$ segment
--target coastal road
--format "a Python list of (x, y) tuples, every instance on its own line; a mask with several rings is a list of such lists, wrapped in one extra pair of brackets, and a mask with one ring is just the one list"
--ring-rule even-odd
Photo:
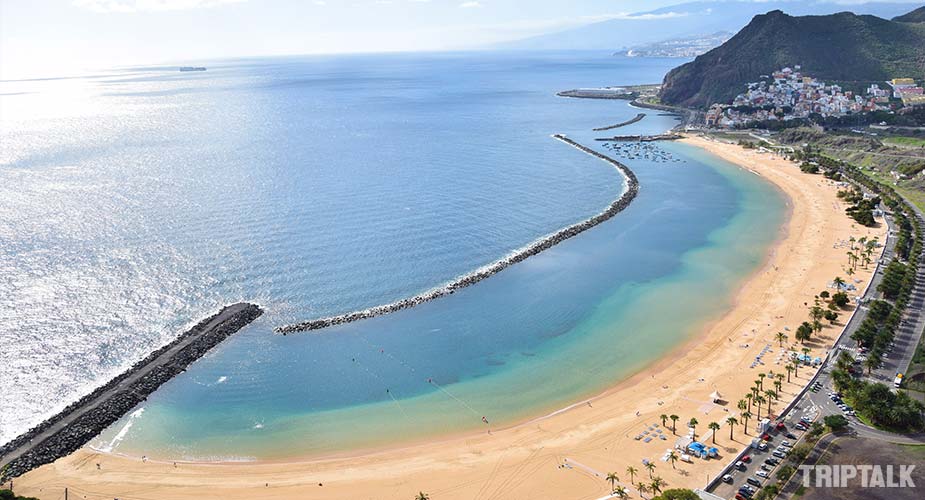
[(17, 446), (9, 450), (0, 449), (3, 454), (0, 458), (0, 470), (9, 464), (45, 442), (61, 434), (68, 434), (71, 426), (82, 417), (98, 412), (103, 413), (112, 400), (125, 392), (138, 390), (138, 385), (155, 370), (174, 362), (180, 353), (205, 336), (213, 333), (226, 324), (248, 314), (249, 309), (257, 307), (251, 304), (239, 303), (225, 308), (206, 323), (198, 325), (199, 329), (192, 329), (182, 335), (159, 354), (142, 365), (131, 368), (129, 373), (116, 383), (74, 408), (65, 410), (48, 420), (53, 422), (48, 427)]
[[(920, 257), (914, 287), (902, 323), (897, 331), (894, 350), (885, 358), (882, 366), (874, 373), (878, 379), (892, 383), (896, 373), (906, 373), (910, 365), (915, 351), (921, 340), (922, 333), (925, 328), (925, 253)], [(916, 217), (925, 228), (925, 217), (919, 209), (907, 201), (913, 208)]]

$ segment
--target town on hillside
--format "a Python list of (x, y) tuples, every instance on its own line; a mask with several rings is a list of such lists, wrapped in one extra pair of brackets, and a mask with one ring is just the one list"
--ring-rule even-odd
[(806, 119), (816, 115), (826, 118), (881, 111), (888, 112), (902, 112), (918, 107), (925, 107), (925, 91), (913, 78), (896, 78), (882, 84), (872, 83), (864, 90), (863, 94), (844, 89), (838, 85), (824, 82), (801, 72), (801, 66), (797, 65), (792, 68), (786, 67), (769, 75), (762, 75), (759, 81), (748, 83), (746, 92), (737, 96), (731, 104), (713, 104), (705, 116), (706, 126), (716, 128), (742, 128), (756, 123), (781, 122)]

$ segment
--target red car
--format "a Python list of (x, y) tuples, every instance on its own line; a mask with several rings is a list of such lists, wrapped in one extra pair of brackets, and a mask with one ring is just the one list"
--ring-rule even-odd
[(742, 455), (741, 461), (747, 463), (751, 462), (751, 457), (748, 455), (744, 455), (743, 457)]
[(771, 440), (771, 436), (767, 433), (763, 433), (761, 437), (762, 440), (769, 441)]
[(786, 427), (784, 423), (782, 422), (777, 422), (776, 427), (777, 430), (784, 430)]

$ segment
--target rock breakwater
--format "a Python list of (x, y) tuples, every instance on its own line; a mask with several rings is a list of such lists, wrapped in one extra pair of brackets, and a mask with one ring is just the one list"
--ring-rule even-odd
[(635, 117), (631, 119), (624, 122), (604, 127), (597, 128), (591, 129), (594, 131), (605, 131), (614, 129), (619, 128), (633, 124), (642, 120), (646, 115), (645, 113), (638, 113)]
[(224, 308), (216, 314), (202, 321), (170, 343), (154, 352), (88, 395), (73, 403), (60, 412), (0, 448), (0, 482), (23, 474), (42, 465), (52, 462), (77, 450), (138, 405), (163, 384), (180, 373), (222, 341), (259, 317), (263, 312), (256, 304), (238, 303)]
[(276, 328), (282, 334), (315, 330), (383, 315), (410, 308), (453, 293), (461, 289), (475, 284), (509, 267), (558, 244), (608, 220), (629, 206), (638, 193), (639, 185), (637, 177), (627, 166), (603, 154), (584, 146), (561, 134), (555, 134), (554, 138), (613, 165), (626, 179), (627, 186), (619, 198), (600, 213), (542, 238), (488, 265), (484, 266), (449, 283), (421, 294), (384, 305), (340, 315), (310, 320)]

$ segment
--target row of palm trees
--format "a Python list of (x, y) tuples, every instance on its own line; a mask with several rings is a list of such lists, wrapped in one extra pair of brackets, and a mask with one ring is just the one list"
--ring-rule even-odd
[[(644, 468), (648, 471), (649, 481), (645, 482), (641, 480), (637, 483), (634, 483), (635, 477), (640, 471), (635, 467), (631, 466), (626, 467), (626, 472), (630, 477), (630, 485), (635, 487), (641, 496), (651, 492), (657, 495), (661, 493), (666, 483), (661, 477), (652, 475), (657, 466), (652, 462), (644, 462)], [(624, 499), (629, 497), (629, 493), (626, 487), (615, 484), (621, 481), (616, 472), (607, 473), (605, 480), (610, 482), (613, 495), (619, 498)], [(672, 451), (673, 459), (669, 456), (673, 467), (678, 457), (676, 453)]]
[[(854, 274), (854, 270), (862, 263), (865, 270), (872, 261), (871, 255), (877, 246), (878, 240), (876, 237), (868, 241), (866, 237), (862, 237), (856, 240), (853, 236), (849, 240), (851, 249), (847, 252), (849, 263), (849, 275)], [(855, 247), (855, 242), (859, 243), (859, 247)]]

